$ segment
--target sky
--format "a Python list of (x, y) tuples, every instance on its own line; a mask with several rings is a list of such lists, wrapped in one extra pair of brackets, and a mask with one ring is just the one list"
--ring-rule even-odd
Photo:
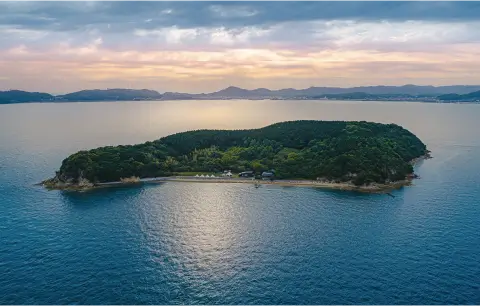
[(480, 2), (192, 2), (110, 2), (94, 1), (72, 2), (12, 2), (0, 2), (0, 90), (17, 89), (55, 93), (64, 93), (83, 89), (130, 88), (195, 93), (215, 91), (232, 85), (250, 89), (261, 88), (307, 88), (311, 86), (350, 87), (368, 85), (480, 85)]

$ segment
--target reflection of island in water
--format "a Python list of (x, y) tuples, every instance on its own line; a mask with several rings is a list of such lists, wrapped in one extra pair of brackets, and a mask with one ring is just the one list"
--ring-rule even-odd
[[(76, 153), (65, 159), (55, 177), (44, 182), (45, 187), (61, 189), (68, 188), (81, 189), (118, 182), (130, 184), (143, 181), (204, 181), (204, 177), (198, 178), (198, 173), (221, 173), (225, 171), (236, 173), (247, 171), (258, 174), (270, 174), (269, 180), (257, 181), (266, 184), (303, 185), (344, 189), (351, 189), (374, 192), (399, 187), (407, 184), (415, 177), (413, 163), (424, 157), (429, 157), (427, 148), (415, 135), (398, 125), (363, 122), (325, 121), (291, 121), (274, 124), (260, 129), (244, 130), (199, 130), (174, 134), (155, 141), (137, 145), (104, 147)], [(239, 178), (219, 177), (214, 182), (254, 182)]]

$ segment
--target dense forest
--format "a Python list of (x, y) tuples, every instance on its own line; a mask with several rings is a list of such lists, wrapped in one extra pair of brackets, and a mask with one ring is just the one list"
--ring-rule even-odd
[(323, 121), (292, 121), (273, 124), (264, 128), (247, 130), (199, 130), (179, 133), (141, 144), (103, 147), (87, 151), (81, 151), (70, 156), (64, 160), (56, 176), (57, 181), (75, 183), (81, 178), (87, 179), (91, 182), (109, 182), (132, 176), (145, 177), (169, 176), (181, 172), (220, 172), (226, 169), (236, 172), (252, 170), (258, 173), (265, 170), (274, 169), (278, 179), (313, 179), (320, 178), (338, 181), (350, 181), (357, 185), (362, 185), (377, 182), (382, 183), (401, 180), (414, 171), (409, 161), (426, 153), (426, 146), (412, 133), (398, 125), (363, 122)]
[(35, 102), (48, 101), (54, 98), (52, 95), (46, 93), (34, 92), (29, 92), (17, 90), (10, 90), (8, 91), (0, 91), (0, 104), (20, 103), (31, 102)]

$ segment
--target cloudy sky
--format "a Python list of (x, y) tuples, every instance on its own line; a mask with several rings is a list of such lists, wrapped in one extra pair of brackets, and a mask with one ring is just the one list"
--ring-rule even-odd
[(13, 2), (0, 2), (0, 90), (19, 89), (60, 93), (89, 88), (148, 88), (160, 91), (197, 92), (209, 92), (233, 85), (251, 89), (262, 87), (274, 89), (291, 87), (302, 88), (313, 86), (336, 86), (426, 84), (439, 85), (462, 84), (480, 85), (480, 2), (170, 2)]

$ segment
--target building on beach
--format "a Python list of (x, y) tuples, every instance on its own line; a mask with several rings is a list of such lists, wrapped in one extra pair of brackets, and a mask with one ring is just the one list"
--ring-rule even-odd
[(238, 174), (240, 175), (238, 176), (243, 177), (254, 177), (255, 175), (254, 171), (245, 171)]
[(262, 179), (266, 180), (268, 179), (273, 180), (275, 176), (275, 171), (273, 170), (269, 170), (271, 171), (264, 171), (262, 174)]

